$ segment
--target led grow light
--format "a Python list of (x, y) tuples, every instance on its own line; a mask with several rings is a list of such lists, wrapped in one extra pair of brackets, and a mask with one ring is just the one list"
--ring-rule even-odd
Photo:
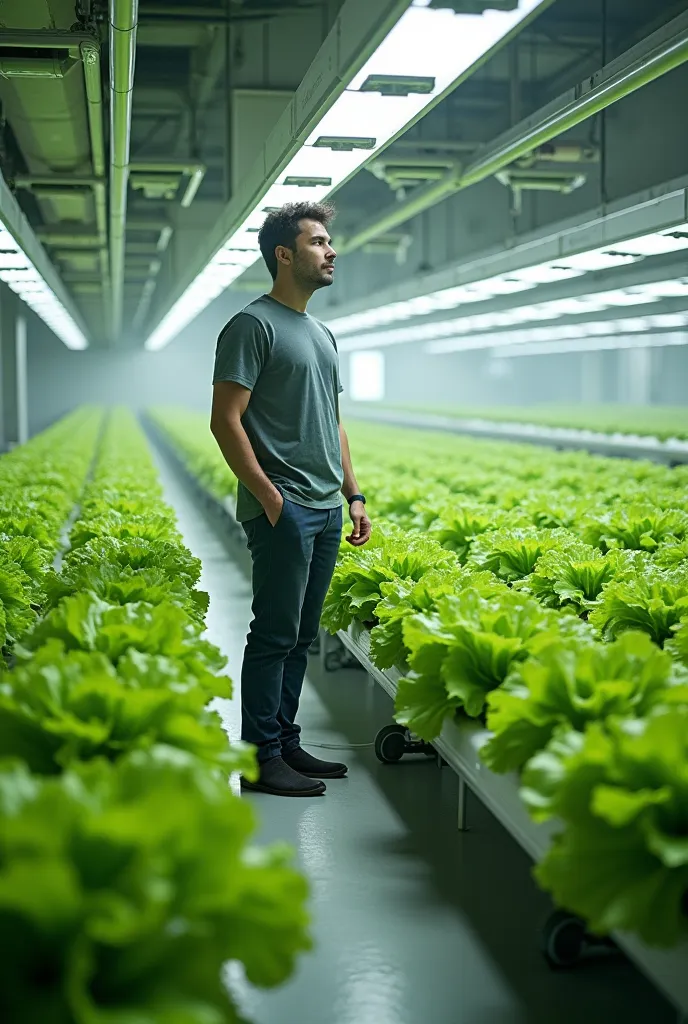
[[(416, 1), (402, 14), (370, 58), (352, 78), (272, 185), (261, 195), (248, 219), (250, 227), (260, 227), (266, 206), (280, 207), (286, 202), (303, 200), (320, 201), (332, 192), (433, 103), (510, 32), (548, 0), (520, 0), (513, 10), (488, 10), (481, 14), (457, 13), (449, 9), (434, 9)], [(216, 255), (168, 311), (146, 341), (146, 349), (159, 350), (180, 332), (196, 315), (218, 295), (217, 277), (207, 271), (214, 265)], [(374, 142), (370, 149), (347, 146), (323, 147), (321, 139)], [(226, 240), (223, 250), (247, 249), (241, 234), (246, 225)], [(484, 297), (476, 292), (474, 302)]]
[[(421, 324), (379, 332), (369, 332), (341, 339), (338, 343), (340, 352), (421, 341), (436, 341), (440, 346), (440, 339), (452, 339), (479, 332), (543, 321), (554, 321), (564, 316), (593, 314), (604, 310), (650, 304), (661, 299), (671, 297), (688, 297), (688, 278), (673, 281), (656, 282), (582, 296), (521, 306), (506, 310), (472, 315), (426, 324)], [(453, 351), (449, 340), (435, 351)], [(672, 316), (675, 314), (660, 314), (660, 316)]]
[[(680, 224), (675, 227), (533, 266), (463, 286), (457, 286), (400, 302), (395, 302), (328, 321), (328, 325), (338, 337), (428, 314), (442, 308), (456, 308), (467, 303), (490, 299), (514, 291), (523, 290), (600, 271), (630, 265), (649, 256), (670, 254), (688, 248), (688, 224)], [(688, 295), (688, 278), (673, 282), (650, 283), (620, 290), (626, 297), (627, 304), (634, 304), (633, 295), (642, 293), (665, 297)]]
[[(676, 314), (659, 314), (647, 317), (621, 318), (617, 320), (599, 321), (578, 324), (552, 325), (507, 331), (457, 335), (448, 339), (429, 342), (424, 349), (426, 353), (434, 355), (509, 346), (520, 347), (525, 344), (573, 340), (584, 338), (602, 339), (619, 335), (650, 334), (654, 331), (675, 328), (688, 328), (688, 312)], [(685, 338), (688, 344), (688, 333)]]
[(69, 349), (86, 349), (88, 341), (71, 316), (35, 267), (14, 237), (4, 226), (0, 226), (0, 279), (32, 309), (54, 332)]
[(688, 344), (688, 334), (684, 332), (668, 332), (660, 335), (608, 337), (601, 339), (586, 339), (558, 342), (544, 342), (498, 349), (493, 352), (494, 357), (500, 359), (533, 356), (554, 355), (606, 350), (642, 349), (647, 348), (683, 346)]

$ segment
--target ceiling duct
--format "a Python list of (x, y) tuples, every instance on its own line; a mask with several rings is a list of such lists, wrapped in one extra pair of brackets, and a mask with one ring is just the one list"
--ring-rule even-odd
[[(27, 171), (13, 179), (16, 187), (32, 190), (38, 201), (46, 227), (37, 231), (51, 244), (53, 231), (85, 233), (93, 237), (91, 258), (94, 269), (99, 266), (101, 280), (106, 287), (108, 276), (107, 243), (107, 218), (100, 48), (99, 37), (91, 30), (47, 27), (56, 11), (45, 6), (44, 16), (46, 28), (19, 29), (0, 28), (0, 85), (5, 113), (26, 160)], [(38, 124), (33, 124), (32, 111), (40, 112)], [(77, 63), (83, 67), (83, 77), (76, 69)]]
[(42, 56), (24, 55), (20, 49), (10, 52), (3, 48), (0, 51), (0, 76), (4, 78), (38, 78), (59, 79), (64, 78), (67, 73), (77, 62), (66, 54), (62, 57), (56, 52), (49, 56)]

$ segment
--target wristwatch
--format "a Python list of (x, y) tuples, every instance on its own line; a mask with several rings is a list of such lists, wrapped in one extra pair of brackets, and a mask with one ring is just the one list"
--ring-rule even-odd
[(355, 494), (347, 500), (350, 507), (354, 502), (358, 501), (362, 502), (365, 506), (366, 502), (366, 499), (364, 495), (360, 494)]

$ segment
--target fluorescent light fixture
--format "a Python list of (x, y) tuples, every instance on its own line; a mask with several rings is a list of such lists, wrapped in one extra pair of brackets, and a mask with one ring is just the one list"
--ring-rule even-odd
[(349, 362), (350, 378), (349, 386), (351, 399), (355, 401), (382, 401), (385, 396), (385, 361), (384, 352), (368, 350), (351, 354)]
[(29, 269), (31, 265), (24, 253), (20, 251), (13, 252), (5, 251), (0, 251), (0, 268), (4, 270), (16, 270)]
[(49, 326), (68, 348), (77, 350), (86, 349), (88, 341), (72, 317), (34, 266), (14, 237), (4, 226), (0, 226), (0, 279)]
[(519, 346), (499, 348), (493, 352), (493, 357), (499, 359), (520, 357), (565, 354), (605, 350), (644, 349), (657, 347), (688, 346), (688, 332), (675, 333), (669, 332), (664, 334), (642, 336), (644, 337), (630, 336), (612, 337), (592, 340), (584, 339), (559, 342), (542, 342)]
[(558, 324), (507, 331), (460, 335), (428, 343), (423, 350), (432, 355), (510, 346), (519, 347), (533, 343), (541, 343), (588, 338), (603, 339), (620, 335), (647, 334), (657, 330), (676, 328), (688, 328), (688, 312), (675, 314), (658, 314), (646, 317), (625, 318), (576, 324)]
[[(328, 321), (328, 325), (338, 337), (428, 314), (439, 309), (455, 308), (466, 304), (569, 279), (604, 270), (613, 269), (632, 264), (649, 256), (662, 255), (688, 249), (688, 223), (668, 229), (508, 273), (470, 284), (432, 292), (427, 295), (366, 310)], [(629, 304), (633, 303), (635, 294), (654, 294), (657, 298), (688, 295), (688, 277), (676, 282), (665, 282), (637, 286), (622, 290)]]
[(552, 269), (558, 269), (578, 271), (583, 273), (596, 272), (626, 265), (635, 262), (637, 257), (631, 254), (624, 254), (614, 251), (612, 252), (597, 250), (578, 254), (555, 262)]
[[(448, 8), (434, 9), (419, 3), (410, 4), (359, 72), (355, 74), (272, 185), (266, 187), (246, 222), (226, 240), (222, 251), (254, 249), (253, 263), (259, 258), (257, 239), (253, 234), (254, 245), (245, 244), (249, 230), (261, 226), (267, 207), (278, 207), (295, 200), (321, 201), (387, 144), (527, 17), (548, 0), (519, 0), (514, 10), (487, 10), (481, 14), (458, 13)], [(161, 320), (146, 341), (146, 349), (159, 350), (177, 335), (194, 317), (241, 274), (224, 274), (221, 284), (215, 272), (217, 253)], [(372, 88), (394, 78), (405, 78), (408, 88)], [(356, 140), (360, 145), (324, 146), (322, 140)], [(474, 299), (462, 297), (459, 301), (479, 301), (487, 296), (472, 286)], [(493, 294), (511, 294), (508, 289)]]
[[(556, 320), (564, 316), (593, 314), (610, 309), (650, 304), (668, 297), (688, 297), (688, 278), (673, 281), (649, 283), (628, 288), (516, 307), (506, 310), (399, 328), (381, 332), (371, 332), (341, 339), (338, 343), (340, 352), (421, 341), (434, 343), (433, 351), (437, 352), (458, 350), (451, 347), (456, 339), (470, 336), (477, 342), (482, 335), (476, 333), (525, 324)], [(675, 314), (661, 314), (647, 319), (659, 320), (664, 316), (671, 316)], [(587, 325), (575, 325), (579, 330)], [(551, 332), (554, 327), (543, 328)]]

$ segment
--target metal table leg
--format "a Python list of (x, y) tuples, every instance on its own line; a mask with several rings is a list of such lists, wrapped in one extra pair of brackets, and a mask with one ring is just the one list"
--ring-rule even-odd
[(464, 779), (460, 776), (459, 783), (458, 816), (458, 829), (462, 832), (466, 832), (470, 829), (467, 824), (467, 804), (468, 788)]

